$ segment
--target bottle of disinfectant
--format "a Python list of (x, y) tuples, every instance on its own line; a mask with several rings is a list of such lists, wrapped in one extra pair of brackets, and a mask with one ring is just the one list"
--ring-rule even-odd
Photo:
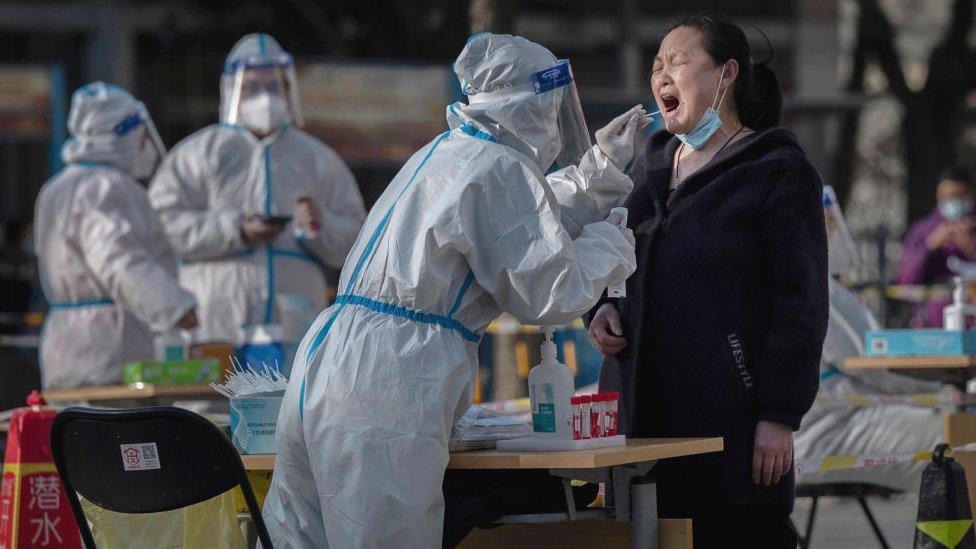
[(574, 382), (573, 375), (569, 368), (557, 360), (556, 346), (553, 340), (553, 328), (544, 328), (545, 339), (541, 347), (542, 362), (530, 370), (528, 380), (534, 433), (543, 435), (569, 439), (573, 438), (571, 397), (574, 393)]
[(943, 308), (943, 326), (946, 331), (959, 331), (968, 330), (976, 328), (976, 307), (966, 302), (966, 286), (958, 275), (954, 279), (953, 302)]

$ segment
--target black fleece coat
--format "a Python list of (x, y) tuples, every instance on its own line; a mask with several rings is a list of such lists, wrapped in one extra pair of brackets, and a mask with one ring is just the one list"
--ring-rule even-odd
[(659, 462), (655, 472), (662, 511), (751, 504), (792, 507), (794, 483), (792, 471), (776, 485), (765, 489), (753, 484), (751, 471), (755, 428), (759, 420), (773, 420), (796, 430), (817, 393), (819, 362), (828, 319), (827, 254), (821, 179), (788, 129), (774, 128), (746, 136), (718, 153), (707, 165), (686, 179), (669, 200), (669, 181), (678, 140), (665, 132), (655, 134), (630, 171), (636, 187), (628, 200), (629, 225), (635, 231), (638, 270), (627, 282), (627, 297), (616, 301), (628, 346), (618, 356), (624, 428), (630, 437), (724, 437), (724, 453)]

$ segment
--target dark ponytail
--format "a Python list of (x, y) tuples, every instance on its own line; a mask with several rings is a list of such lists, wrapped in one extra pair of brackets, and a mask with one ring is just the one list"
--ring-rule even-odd
[(769, 48), (769, 55), (761, 63), (754, 59), (744, 32), (739, 26), (726, 17), (707, 13), (702, 13), (681, 18), (671, 23), (665, 31), (665, 35), (680, 27), (694, 28), (702, 34), (703, 47), (716, 65), (722, 65), (730, 59), (735, 59), (739, 66), (739, 74), (735, 85), (734, 96), (737, 113), (742, 125), (758, 131), (779, 125), (782, 112), (782, 93), (778, 77), (768, 65), (772, 57), (772, 47), (767, 36), (763, 35)]

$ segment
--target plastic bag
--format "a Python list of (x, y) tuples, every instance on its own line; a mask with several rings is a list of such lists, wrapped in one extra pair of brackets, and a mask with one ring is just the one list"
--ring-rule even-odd
[(136, 514), (120, 513), (103, 509), (83, 499), (81, 503), (98, 547), (153, 549), (173, 548), (198, 549), (223, 548), (244, 549), (246, 545), (238, 523), (234, 489), (215, 497), (188, 507), (159, 513)]

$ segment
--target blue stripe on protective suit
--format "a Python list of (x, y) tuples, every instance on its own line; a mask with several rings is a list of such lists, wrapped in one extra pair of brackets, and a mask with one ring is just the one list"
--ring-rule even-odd
[(459, 308), (467, 291), (470, 287), (474, 280), (473, 270), (469, 270), (469, 271), (462, 283), (457, 296), (448, 314), (448, 317), (453, 318), (454, 315)]
[[(450, 136), (451, 131), (446, 131), (437, 138), (419, 164), (374, 231), (354, 269), (346, 288), (346, 293), (336, 298), (337, 309), (331, 319), (313, 336), (305, 356), (306, 371), (301, 384), (299, 399), (299, 415), (303, 422), (305, 397), (309, 364), (320, 348), (335, 321), (347, 304), (359, 305), (374, 311), (404, 317), (415, 321), (438, 325), (455, 331), (467, 340), (475, 342), (480, 340), (479, 336), (452, 318), (415, 311), (394, 305), (380, 302), (361, 296), (351, 295), (351, 289), (355, 284), (366, 261), (372, 254), (376, 244), (387, 224), (398, 201), (411, 186), (422, 168), (426, 165), (433, 153), (444, 140)], [(463, 287), (456, 301), (460, 301), (467, 289)]]
[[(265, 309), (264, 320), (265, 324), (270, 324), (273, 316), (275, 293), (275, 281), (274, 258), (271, 244), (268, 242), (266, 263), (267, 269), (268, 296)], [(266, 218), (271, 218), (272, 192), (272, 175), (271, 170), (270, 147), (265, 146), (263, 152), (265, 184), (265, 204), (264, 213)], [(263, 35), (258, 35), (262, 37), (261, 43), (263, 47)]]
[(457, 332), (465, 339), (472, 342), (480, 341), (480, 336), (467, 328), (455, 319), (445, 316), (419, 311), (357, 295), (341, 295), (336, 298), (336, 303), (340, 305), (353, 305), (360, 306), (373, 311), (403, 318), (420, 323), (437, 325)]
[(496, 142), (495, 137), (488, 133), (478, 129), (474, 126), (469, 124), (464, 124), (459, 127), (461, 131), (470, 136), (492, 142)]
[(417, 167), (411, 177), (404, 186), (400, 193), (390, 206), (371, 237), (362, 255), (356, 265), (345, 290), (345, 293), (351, 293), (352, 288), (357, 281), (361, 270), (367, 259), (371, 256), (376, 243), (386, 226), (398, 201), (411, 186), (417, 175), (427, 162), (443, 140), (450, 136), (450, 130), (441, 134), (431, 147)]
[(92, 299), (73, 302), (53, 302), (49, 303), (49, 309), (70, 309), (92, 307), (105, 306), (114, 305), (115, 302), (111, 299), (107, 298), (95, 298), (97, 299)]

